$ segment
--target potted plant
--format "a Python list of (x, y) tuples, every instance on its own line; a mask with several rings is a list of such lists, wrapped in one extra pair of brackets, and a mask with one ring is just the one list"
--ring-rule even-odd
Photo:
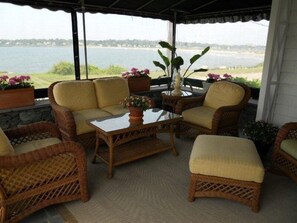
[(222, 78), (220, 74), (209, 73), (207, 76), (207, 80), (202, 82), (204, 91), (207, 91), (210, 85), (215, 82), (221, 80), (230, 80), (232, 79), (232, 75), (227, 74), (227, 73), (223, 75), (223, 76)]
[(182, 84), (190, 75), (191, 75), (196, 72), (204, 72), (208, 70), (204, 68), (196, 69), (190, 73), (188, 73), (189, 70), (192, 65), (200, 58), (208, 52), (210, 48), (209, 46), (202, 50), (200, 54), (196, 54), (190, 58), (189, 62), (190, 62), (189, 66), (188, 66), (185, 71), (181, 76), (180, 71), (180, 69), (184, 62), (183, 58), (176, 53), (176, 48), (171, 45), (167, 42), (163, 41), (160, 41), (159, 44), (161, 47), (167, 49), (175, 54), (175, 57), (171, 60), (167, 57), (159, 50), (158, 51), (159, 56), (160, 56), (163, 62), (164, 63), (162, 63), (158, 61), (153, 61), (154, 65), (160, 68), (164, 71), (164, 76), (171, 76), (173, 78), (175, 78), (173, 74), (171, 75), (171, 71), (169, 70), (170, 66), (171, 65), (173, 69), (173, 72), (180, 76)]
[(142, 119), (143, 115), (143, 112), (152, 107), (152, 103), (150, 99), (148, 97), (144, 96), (142, 96), (132, 95), (127, 97), (120, 103), (125, 107), (123, 108), (128, 108), (130, 113), (130, 119)]
[(131, 93), (135, 93), (139, 92), (148, 91), (150, 90), (150, 82), (151, 78), (149, 76), (150, 72), (149, 69), (140, 70), (136, 68), (133, 67), (130, 71), (123, 72), (122, 75), (123, 78), (127, 79), (130, 92)]
[(0, 109), (6, 109), (20, 107), (33, 105), (35, 103), (34, 98), (34, 88), (30, 76), (24, 75), (17, 76), (11, 77), (5, 74), (4, 74), (0, 76)]
[(277, 135), (279, 128), (271, 124), (264, 121), (251, 121), (253, 122), (249, 122), (244, 126), (243, 130), (243, 134), (253, 141), (254, 142), (261, 159), (262, 160), (264, 160), (266, 155), (273, 144)]

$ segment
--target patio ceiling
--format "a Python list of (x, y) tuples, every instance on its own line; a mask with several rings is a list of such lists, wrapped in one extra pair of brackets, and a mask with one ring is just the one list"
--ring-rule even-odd
[(272, 0), (0, 0), (0, 2), (12, 3), (19, 5), (27, 5), (36, 8), (46, 8), (52, 10), (63, 10), (69, 12), (74, 10), (75, 11), (81, 12), (84, 7), (86, 12), (96, 13), (97, 12), (146, 17), (172, 21), (174, 20), (174, 14), (176, 11), (176, 23), (199, 23), (232, 22), (242, 21), (243, 22), (251, 20), (258, 21), (264, 19), (269, 20)]

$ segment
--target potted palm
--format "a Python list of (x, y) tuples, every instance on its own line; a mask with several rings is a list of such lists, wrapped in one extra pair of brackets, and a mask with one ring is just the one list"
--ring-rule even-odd
[(271, 124), (264, 121), (251, 121), (253, 122), (249, 122), (244, 126), (243, 130), (243, 134), (253, 141), (254, 142), (258, 152), (261, 159), (262, 160), (264, 160), (269, 150), (273, 144), (277, 135), (279, 128)]
[(199, 53), (192, 56), (189, 61), (189, 65), (185, 70), (183, 74), (180, 74), (180, 71), (181, 67), (184, 63), (184, 62), (183, 58), (176, 53), (177, 49), (165, 41), (160, 41), (159, 44), (162, 48), (166, 49), (174, 53), (175, 57), (171, 60), (162, 53), (161, 50), (158, 50), (158, 53), (162, 60), (162, 62), (157, 61), (153, 61), (154, 65), (162, 69), (164, 73), (164, 76), (170, 76), (173, 78), (175, 78), (173, 74), (171, 76), (170, 66), (172, 66), (173, 70), (173, 71), (177, 76), (178, 74), (178, 80), (181, 80), (182, 85), (183, 84), (186, 78), (187, 78), (194, 73), (199, 72), (204, 72), (208, 70), (204, 68), (195, 69), (191, 72), (189, 71), (192, 65), (199, 59), (208, 52), (210, 48), (209, 46), (202, 50), (200, 54)]

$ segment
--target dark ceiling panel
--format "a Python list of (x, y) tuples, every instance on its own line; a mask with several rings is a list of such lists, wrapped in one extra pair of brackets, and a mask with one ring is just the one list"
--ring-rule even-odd
[(47, 8), (51, 10), (63, 10), (67, 12), (73, 10), (81, 12), (83, 7), (88, 12), (95, 13), (97, 12), (137, 16), (155, 18), (172, 21), (174, 17), (174, 12), (176, 13), (177, 23), (186, 23), (227, 22), (245, 21), (254, 20), (269, 19), (272, 0), (0, 0), (0, 2), (5, 2), (20, 5), (28, 5), (37, 8)]

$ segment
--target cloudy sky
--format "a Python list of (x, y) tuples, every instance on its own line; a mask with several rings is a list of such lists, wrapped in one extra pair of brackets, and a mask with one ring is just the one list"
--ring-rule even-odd
[[(39, 10), (26, 6), (17, 6), (5, 3), (0, 3), (0, 39), (18, 39), (43, 38), (48, 39), (57, 38), (72, 39), (71, 26), (71, 15), (62, 11), (50, 11), (46, 9)], [(100, 14), (92, 14), (86, 13), (86, 29), (87, 39), (92, 40), (117, 39), (136, 39), (161, 40), (166, 40), (168, 31), (168, 22), (155, 19), (146, 19), (138, 17)], [(269, 22), (264, 20), (259, 22), (212, 24), (204, 24), (182, 25), (177, 25), (177, 41), (195, 42), (215, 44), (238, 45), (266, 45), (267, 34), (268, 30)], [(79, 39), (82, 39), (82, 15), (78, 14)]]

